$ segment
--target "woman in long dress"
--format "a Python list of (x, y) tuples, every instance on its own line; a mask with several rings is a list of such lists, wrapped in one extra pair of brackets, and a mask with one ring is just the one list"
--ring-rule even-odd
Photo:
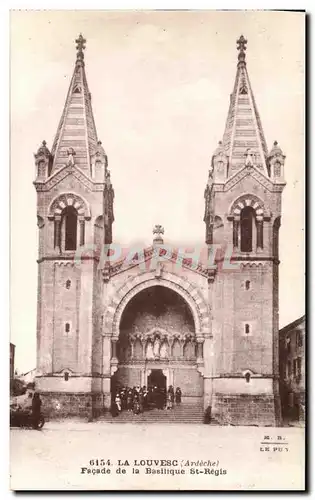
[(168, 409), (168, 410), (173, 408), (173, 402), (172, 393), (169, 391), (168, 390), (167, 397), (167, 402), (166, 409)]
[(119, 413), (121, 412), (121, 399), (119, 393), (117, 393), (115, 399), (116, 406)]
[(181, 402), (182, 392), (179, 386), (178, 388), (177, 386), (175, 394), (175, 398), (176, 404), (180, 404)]

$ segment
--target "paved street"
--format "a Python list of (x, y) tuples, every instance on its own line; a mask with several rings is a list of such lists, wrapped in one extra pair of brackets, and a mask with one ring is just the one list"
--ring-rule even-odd
[[(95, 489), (99, 490), (116, 489), (262, 489), (302, 489), (304, 479), (304, 428), (213, 427), (204, 425), (128, 424), (92, 423), (65, 421), (47, 423), (42, 431), (11, 429), (11, 489)], [(173, 466), (164, 462), (140, 462), (140, 460), (173, 460)], [(280, 436), (284, 444), (282, 446), (262, 443), (279, 441)], [(204, 461), (194, 465), (191, 461)], [(126, 460), (130, 464), (123, 467)], [(260, 451), (269, 447), (269, 451)]]

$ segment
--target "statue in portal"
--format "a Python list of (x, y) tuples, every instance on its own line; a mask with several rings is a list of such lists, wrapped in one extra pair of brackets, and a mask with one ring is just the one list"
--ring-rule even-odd
[(160, 353), (160, 357), (164, 359), (168, 359), (168, 343), (165, 341), (164, 341), (161, 346)]
[(153, 350), (154, 356), (155, 358), (159, 358), (160, 356), (160, 341), (158, 337), (156, 337), (154, 342), (154, 346)]
[(150, 340), (147, 344), (146, 349), (146, 359), (154, 359), (153, 346), (152, 342)]

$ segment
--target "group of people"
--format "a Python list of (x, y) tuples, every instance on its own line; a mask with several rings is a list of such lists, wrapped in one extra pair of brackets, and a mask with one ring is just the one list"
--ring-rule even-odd
[(138, 414), (143, 412), (152, 408), (156, 408), (160, 410), (166, 409), (169, 410), (173, 408), (175, 402), (178, 406), (181, 402), (182, 392), (179, 386), (174, 392), (174, 387), (170, 385), (167, 392), (165, 388), (161, 388), (154, 386), (147, 387), (145, 386), (141, 387), (139, 386), (131, 388), (127, 387), (123, 387), (115, 391), (112, 403), (112, 409), (111, 411), (113, 416), (117, 416), (123, 410)]

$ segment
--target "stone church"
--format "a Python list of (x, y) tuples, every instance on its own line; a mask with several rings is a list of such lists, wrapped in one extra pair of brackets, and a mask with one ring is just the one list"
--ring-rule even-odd
[(86, 42), (81, 34), (76, 41), (77, 54), (73, 73), (61, 118), (51, 150), (44, 141), (35, 155), (38, 229), (39, 233), (38, 279), (37, 359), (36, 389), (40, 392), (44, 407), (53, 415), (105, 415), (111, 403), (111, 392), (118, 386), (181, 386), (184, 405), (198, 405), (205, 409), (210, 406), (215, 423), (278, 425), (281, 420), (279, 396), (278, 327), (278, 247), (281, 210), (281, 194), (284, 187), (284, 155), (277, 142), (268, 150), (246, 65), (246, 40), (242, 35), (237, 42), (238, 56), (235, 81), (222, 140), (212, 156), (204, 196), (205, 247), (207, 253), (197, 260), (163, 245), (163, 227), (155, 226), (152, 246), (114, 260), (114, 192), (105, 151), (96, 131), (85, 68), (84, 51)]

